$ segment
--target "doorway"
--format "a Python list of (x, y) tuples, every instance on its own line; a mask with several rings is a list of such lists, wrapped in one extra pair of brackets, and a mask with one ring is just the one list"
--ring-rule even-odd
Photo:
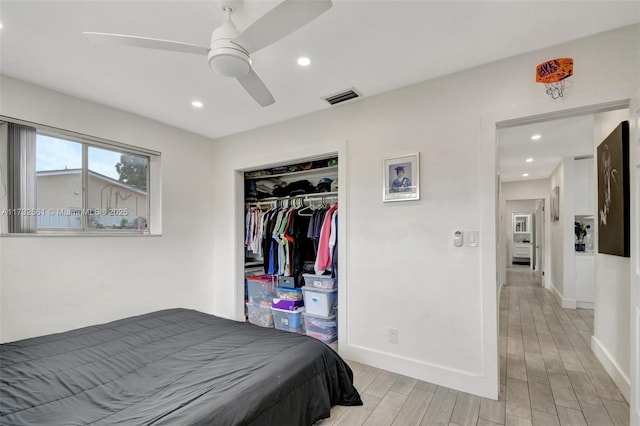
[(545, 248), (544, 199), (519, 199), (506, 188), (510, 185), (506, 184), (504, 191), (509, 198), (504, 201), (502, 217), (505, 218), (501, 230), (503, 234), (504, 248), (505, 268), (527, 268), (538, 277), (541, 286), (543, 286)]
[[(628, 101), (619, 102), (500, 122), (496, 121), (497, 151), (497, 167), (500, 176), (498, 205), (503, 206), (510, 199), (539, 199), (535, 212), (541, 213), (542, 220), (536, 222), (536, 240), (541, 243), (536, 266), (543, 276), (540, 283), (549, 290), (561, 307), (573, 309), (577, 314), (581, 311), (575, 308), (591, 308), (596, 317), (595, 332), (587, 344), (629, 402), (629, 387), (628, 363), (622, 367), (629, 350), (624, 349), (616, 354), (610, 353), (611, 344), (603, 331), (605, 326), (610, 330), (624, 321), (629, 324), (629, 300), (604, 301), (599, 305), (595, 295), (595, 289), (598, 282), (603, 282), (595, 268), (597, 252), (597, 172), (594, 156), (595, 148), (601, 141), (601, 135), (611, 124), (629, 118)], [(544, 140), (546, 130), (532, 131), (536, 127), (554, 129), (562, 135), (562, 127), (583, 124), (586, 130), (573, 130), (563, 137), (566, 143), (568, 136), (582, 142), (586, 139), (588, 143), (572, 152), (570, 144), (554, 145), (559, 149), (557, 153), (536, 151), (535, 141)], [(591, 219), (592, 241), (591, 253), (576, 253), (574, 224), (584, 222), (588, 224)], [(628, 260), (614, 259), (600, 254), (599, 263), (605, 262), (621, 272), (617, 277), (620, 287), (630, 286)], [(559, 157), (549, 166), (552, 170), (542, 173), (532, 166), (544, 158), (540, 153)], [(550, 212), (551, 200), (555, 191), (559, 196), (559, 214), (556, 219)], [(624, 330), (615, 330), (617, 344), (626, 339), (624, 346), (629, 349), (630, 342), (629, 333)], [(497, 261), (501, 276), (507, 276), (504, 266), (509, 265), (506, 249)], [(519, 143), (509, 147), (508, 136), (525, 130), (525, 135)], [(511, 219), (502, 209), (497, 215), (499, 229), (505, 229), (504, 221)], [(585, 288), (585, 282), (592, 280), (593, 292)], [(587, 172), (585, 176), (577, 176), (586, 168)], [(510, 164), (504, 153), (512, 157)]]

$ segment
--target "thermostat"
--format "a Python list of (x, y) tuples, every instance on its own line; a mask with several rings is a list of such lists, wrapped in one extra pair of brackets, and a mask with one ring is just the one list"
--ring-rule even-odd
[(463, 244), (463, 233), (460, 231), (456, 231), (454, 234), (454, 238), (453, 242), (455, 247), (461, 247)]

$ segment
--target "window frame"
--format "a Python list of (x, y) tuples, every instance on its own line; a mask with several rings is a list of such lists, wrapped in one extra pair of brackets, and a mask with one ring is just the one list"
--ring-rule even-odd
[[(161, 200), (159, 196), (161, 192), (160, 167), (161, 153), (157, 151), (130, 145), (76, 132), (35, 123), (0, 115), (0, 127), (2, 131), (0, 140), (3, 151), (0, 155), (0, 172), (5, 191), (5, 197), (0, 196), (0, 211), (7, 208), (7, 197), (13, 189), (9, 185), (6, 165), (8, 144), (7, 123), (19, 124), (35, 128), (36, 135), (42, 135), (81, 144), (82, 156), (81, 173), (82, 211), (86, 212), (90, 211), (89, 200), (89, 148), (94, 148), (113, 151), (119, 154), (126, 154), (145, 158), (147, 162), (146, 178), (147, 182), (146, 195), (146, 229), (101, 229), (89, 227), (89, 215), (81, 214), (81, 228), (40, 228), (36, 227), (35, 232), (8, 232), (7, 218), (3, 216), (0, 226), (0, 236), (44, 236), (48, 235), (59, 236), (138, 236), (161, 235)], [(159, 200), (153, 200), (157, 195)]]

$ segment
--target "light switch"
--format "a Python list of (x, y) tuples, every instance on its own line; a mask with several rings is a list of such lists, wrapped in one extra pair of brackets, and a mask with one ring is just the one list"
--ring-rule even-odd
[(478, 245), (478, 238), (479, 232), (477, 231), (467, 231), (466, 239), (467, 243), (467, 246), (473, 247), (477, 247)]

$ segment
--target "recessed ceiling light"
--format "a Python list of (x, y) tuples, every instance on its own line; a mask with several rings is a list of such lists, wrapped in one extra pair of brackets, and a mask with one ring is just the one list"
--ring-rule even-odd
[(298, 65), (303, 66), (308, 66), (310, 63), (311, 62), (309, 58), (307, 57), (299, 57), (297, 60)]
[(191, 103), (193, 107), (197, 108), (201, 108), (203, 107), (203, 103), (200, 101), (192, 101), (192, 103)]
[(525, 161), (528, 163), (530, 163), (534, 161), (534, 159), (532, 158), (527, 158)]
[(539, 134), (535, 134), (531, 136), (531, 140), (539, 140), (541, 137), (541, 135)]
[(2, 23), (0, 21), (0, 29), (4, 28), (3, 27)]
[(528, 173), (524, 173), (523, 172), (522, 177), (527, 177), (530, 175)]

